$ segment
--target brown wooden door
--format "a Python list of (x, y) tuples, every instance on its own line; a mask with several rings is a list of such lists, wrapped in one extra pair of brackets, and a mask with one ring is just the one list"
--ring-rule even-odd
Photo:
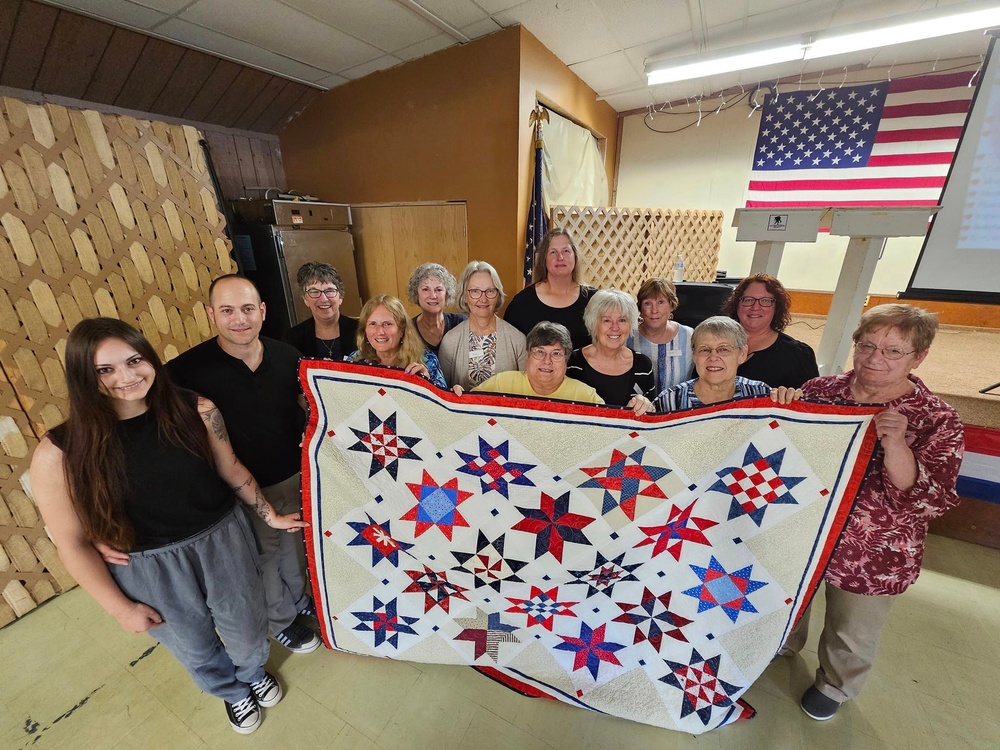
[[(443, 203), (365, 204), (352, 206), (353, 232), (358, 263), (358, 281), (361, 293), (366, 299), (377, 294), (392, 294), (404, 300), (410, 275), (415, 268), (424, 262), (436, 262), (446, 266), (458, 279), (468, 262), (467, 222), (465, 202)], [(417, 308), (406, 303), (412, 314), (416, 314)]]

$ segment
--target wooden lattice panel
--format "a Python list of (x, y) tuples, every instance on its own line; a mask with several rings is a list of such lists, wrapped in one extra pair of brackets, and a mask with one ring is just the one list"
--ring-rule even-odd
[(723, 211), (677, 209), (567, 207), (558, 205), (551, 210), (551, 225), (567, 228), (573, 235), (580, 252), (587, 282), (598, 287), (615, 288), (634, 293), (647, 278), (658, 277), (672, 279), (674, 264), (678, 254), (683, 255), (685, 266), (685, 279), (689, 281), (714, 281), (719, 257), (723, 220)]
[(3, 447), (0, 484), (0, 625), (32, 609), (37, 603), (74, 585), (59, 561), (29, 498), (26, 473), (32, 448), (45, 431), (65, 419), (66, 403), (63, 358), (67, 333), (81, 318), (102, 315), (124, 319), (140, 328), (166, 360), (211, 335), (204, 303), (211, 278), (236, 270), (196, 129), (4, 98), (0, 102), (0, 367), (0, 443)]

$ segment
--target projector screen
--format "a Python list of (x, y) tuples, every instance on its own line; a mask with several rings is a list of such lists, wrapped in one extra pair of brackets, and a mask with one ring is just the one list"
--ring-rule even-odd
[(899, 298), (971, 302), (1000, 303), (1000, 63), (993, 54), (997, 38), (991, 39), (982, 75), (956, 155), (943, 190), (941, 201), (942, 209), (933, 219), (906, 291)]

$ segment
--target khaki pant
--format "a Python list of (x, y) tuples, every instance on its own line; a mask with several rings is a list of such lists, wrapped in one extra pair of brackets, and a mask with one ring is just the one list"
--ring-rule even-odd
[[(878, 649), (881, 631), (896, 596), (868, 596), (846, 592), (827, 583), (825, 620), (817, 651), (820, 664), (814, 685), (824, 695), (838, 702), (850, 700), (859, 694), (872, 668)], [(794, 652), (800, 651), (807, 640), (811, 605), (784, 643), (784, 649)]]

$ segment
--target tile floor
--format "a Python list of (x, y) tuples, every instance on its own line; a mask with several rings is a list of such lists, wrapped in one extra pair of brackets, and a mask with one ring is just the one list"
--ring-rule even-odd
[(654, 747), (658, 750), (681, 748), (856, 749), (899, 748), (903, 750), (1000, 748), (1000, 692), (995, 687), (1000, 661), (1000, 551), (931, 536), (921, 579), (897, 604), (890, 617), (876, 670), (863, 695), (827, 723), (813, 722), (798, 709), (797, 698), (813, 679), (817, 631), (800, 657), (778, 659), (745, 695), (759, 713), (755, 719), (696, 737), (593, 714), (550, 701), (522, 697), (466, 668), (415, 664), (346, 655), (322, 649), (310, 655), (292, 655), (275, 645), (270, 665), (283, 683), (286, 695), (280, 706), (265, 710), (263, 726), (248, 738), (231, 731), (221, 702), (200, 692), (169, 654), (145, 636), (125, 634), (83, 591), (74, 589), (0, 632), (0, 748), (134, 748), (184, 750), (199, 748), (383, 748), (486, 749)]

